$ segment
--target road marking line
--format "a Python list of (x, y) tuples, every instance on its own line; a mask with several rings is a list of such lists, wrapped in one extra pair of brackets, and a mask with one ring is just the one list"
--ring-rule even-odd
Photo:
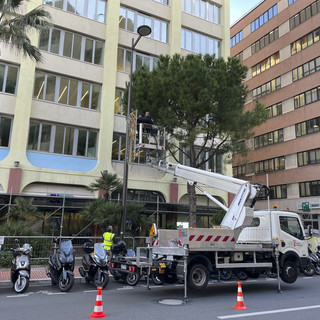
[(253, 316), (262, 315), (285, 312), (299, 311), (303, 310), (320, 308), (320, 305), (316, 305), (314, 306), (303, 307), (293, 308), (281, 309), (269, 311), (256, 312), (243, 314), (239, 315), (240, 314), (236, 315), (219, 316), (216, 318), (221, 319), (230, 319), (235, 318), (248, 317)]
[(311, 277), (305, 276), (307, 277), (303, 277), (303, 279), (313, 279), (312, 275)]
[(67, 293), (65, 292), (60, 292), (54, 293), (48, 292), (47, 295), (62, 295)]
[(97, 292), (97, 290), (86, 290), (82, 292), (88, 293), (93, 292)]
[(134, 288), (132, 287), (125, 287), (121, 288), (117, 288), (117, 290), (131, 290)]
[(29, 295), (27, 294), (16, 294), (18, 295), (8, 296), (6, 297), (9, 298), (16, 298), (19, 297), (17, 298), (22, 297), (26, 297)]

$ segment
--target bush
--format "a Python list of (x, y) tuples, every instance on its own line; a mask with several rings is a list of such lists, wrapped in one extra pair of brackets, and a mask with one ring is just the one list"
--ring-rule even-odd
[(12, 263), (13, 256), (11, 252), (0, 252), (0, 267), (11, 267)]

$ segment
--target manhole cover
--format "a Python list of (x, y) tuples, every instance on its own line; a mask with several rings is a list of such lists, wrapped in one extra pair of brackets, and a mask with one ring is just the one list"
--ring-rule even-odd
[(184, 303), (184, 301), (179, 299), (164, 299), (157, 301), (161, 304), (166, 305), (176, 306), (185, 304)]

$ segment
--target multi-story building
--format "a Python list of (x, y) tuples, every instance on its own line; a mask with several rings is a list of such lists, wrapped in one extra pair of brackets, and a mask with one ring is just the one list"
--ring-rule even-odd
[[(206, 1), (200, 0), (46, 0), (34, 0), (26, 10), (42, 5), (51, 14), (53, 26), (49, 32), (31, 35), (33, 43), (39, 46), (43, 57), (43, 63), (36, 63), (1, 45), (0, 64), (0, 185), (2, 208), (1, 216), (14, 196), (34, 197), (35, 204), (44, 210), (57, 210), (58, 222), (61, 216), (60, 206), (67, 215), (64, 221), (68, 221), (68, 226), (64, 228), (66, 233), (74, 233), (80, 230), (79, 211), (87, 200), (96, 197), (85, 188), (97, 178), (103, 170), (123, 176), (126, 121), (121, 101), (129, 77), (131, 61), (133, 62), (133, 70), (143, 65), (151, 70), (156, 66), (159, 55), (173, 54), (208, 53), (226, 57), (230, 55), (229, 0)], [(186, 203), (186, 182), (174, 179), (145, 165), (146, 153), (141, 149), (137, 158), (129, 168), (128, 199), (146, 201), (150, 212), (155, 212), (158, 202), (162, 219), (161, 224), (165, 226), (166, 220), (187, 221), (187, 209), (178, 206)], [(131, 58), (132, 39), (138, 39), (137, 28), (142, 25), (149, 25), (153, 31), (150, 36), (141, 38)], [(227, 201), (227, 194), (211, 189), (210, 193)], [(198, 204), (209, 206), (200, 196)], [(207, 226), (209, 219), (202, 216), (203, 223)]]
[[(239, 58), (248, 68), (246, 83), (250, 92), (246, 105), (246, 109), (252, 109), (257, 99), (266, 107), (269, 113), (269, 118), (265, 123), (254, 130), (254, 137), (245, 143), (250, 150), (247, 157), (243, 157), (238, 154), (234, 156), (233, 167), (233, 175), (269, 185), (271, 190), (269, 206), (277, 205), (279, 209), (299, 212), (308, 224), (312, 223), (315, 229), (319, 229), (320, 199), (320, 91), (320, 58), (319, 54), (320, 42), (320, 1), (310, 0), (265, 0), (260, 3), (231, 27), (231, 56)], [(256, 207), (267, 207), (266, 201), (261, 201)]]

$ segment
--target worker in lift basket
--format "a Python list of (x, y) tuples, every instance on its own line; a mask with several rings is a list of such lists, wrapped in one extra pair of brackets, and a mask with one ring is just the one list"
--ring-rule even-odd
[(104, 245), (104, 249), (106, 250), (109, 260), (112, 256), (111, 247), (112, 245), (117, 243), (117, 241), (114, 232), (113, 234), (113, 230), (112, 226), (108, 226), (105, 233), (104, 232), (102, 240)]

